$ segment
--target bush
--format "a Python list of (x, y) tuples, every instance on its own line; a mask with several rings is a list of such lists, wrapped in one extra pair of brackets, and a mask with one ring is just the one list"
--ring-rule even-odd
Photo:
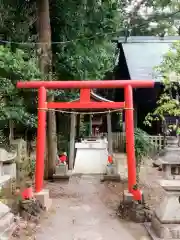
[(148, 157), (150, 155), (151, 151), (154, 147), (153, 143), (149, 140), (149, 135), (145, 132), (142, 130), (138, 128), (136, 128), (135, 131), (135, 151), (136, 159), (141, 160), (145, 157)]
[(150, 141), (149, 136), (147, 133), (140, 129), (136, 128), (135, 131), (135, 135), (134, 133), (135, 139), (135, 151), (136, 161), (137, 177), (137, 181), (139, 181), (139, 177), (140, 169), (142, 162), (145, 157), (149, 157), (153, 148), (154, 148), (154, 144)]

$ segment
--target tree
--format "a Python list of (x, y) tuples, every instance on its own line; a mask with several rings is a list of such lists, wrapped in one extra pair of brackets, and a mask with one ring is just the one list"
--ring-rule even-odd
[(161, 94), (159, 99), (157, 102), (157, 106), (155, 110), (147, 115), (145, 121), (146, 124), (151, 125), (152, 121), (156, 120), (157, 121), (163, 121), (165, 120), (165, 116), (174, 116), (179, 118), (180, 114), (180, 104), (179, 100), (180, 86), (180, 54), (180, 42), (176, 42), (172, 47), (170, 51), (164, 56), (162, 64), (156, 68), (158, 75), (162, 76), (163, 80), (163, 84), (164, 86), (162, 94)]
[(125, 20), (126, 31), (123, 33), (132, 36), (138, 35), (137, 36), (143, 35), (147, 36), (151, 35), (152, 36), (156, 35), (160, 36), (169, 35), (179, 35), (180, 31), (179, 30), (180, 25), (179, 21), (180, 13), (180, 4), (178, 0), (171, 1), (169, 0), (155, 0), (157, 1), (151, 0), (143, 0), (139, 1), (133, 0), (128, 0), (124, 6), (125, 10), (125, 16), (126, 22)]
[(32, 128), (36, 127), (36, 112), (32, 106), (37, 103), (36, 92), (30, 91), (29, 92), (17, 89), (16, 86), (17, 81), (27, 79), (25, 80), (36, 79), (43, 77), (42, 76), (38, 68), (37, 59), (35, 56), (29, 57), (25, 52), (20, 49), (16, 49), (13, 53), (10, 47), (6, 47), (1, 45), (0, 48), (0, 115), (1, 129), (8, 123), (6, 122), (14, 121), (15, 124), (20, 123), (27, 128)]
[[(49, 0), (37, 0), (37, 17), (38, 19), (37, 30), (39, 38), (39, 47), (38, 51), (39, 55), (39, 63), (41, 72), (46, 76), (46, 80), (52, 80), (52, 61), (51, 40), (51, 28), (50, 19), (49, 4)], [(52, 178), (53, 174), (54, 174), (55, 166), (57, 155), (57, 143), (56, 134), (57, 136), (56, 129), (56, 119), (55, 112), (53, 111), (49, 111), (47, 115), (47, 137), (48, 165), (47, 172), (48, 178)], [(48, 96), (48, 101), (54, 102), (54, 95), (52, 94)]]
[(54, 42), (60, 42), (62, 43), (52, 45), (53, 55), (53, 65), (58, 78), (65, 80), (72, 80), (77, 79), (81, 80), (98, 79), (102, 79), (106, 71), (113, 68), (114, 47), (111, 42), (113, 36), (117, 36), (122, 26), (122, 19), (121, 12), (117, 10), (121, 8), (121, 4), (115, 1), (104, 1), (100, 2), (96, 1), (87, 1), (79, 0), (75, 2), (71, 0), (56, 0), (51, 3), (51, 14), (52, 38)]
[[(3, 41), (24, 42), (31, 42), (35, 40), (36, 40), (37, 36), (35, 31), (34, 30), (35, 24), (37, 19), (36, 12), (36, 8), (35, 1), (29, 0), (31, 1), (19, 0), (1, 0), (0, 9), (0, 13), (1, 19), (0, 24), (1, 34), (1, 38)], [(13, 48), (19, 47), (20, 49), (20, 46), (16, 46), (19, 44), (13, 44)], [(24, 47), (27, 49), (27, 47), (31, 45), (26, 44)]]
[[(91, 80), (102, 79), (107, 71), (113, 69), (115, 57), (114, 58), (115, 46), (111, 41), (114, 35), (117, 37), (122, 26), (122, 17), (121, 12), (117, 9), (121, 9), (121, 5), (118, 1), (112, 2), (114, 1), (87, 1), (79, 0), (75, 2), (71, 0), (56, 0), (51, 3), (51, 15), (52, 37), (53, 42), (61, 42), (52, 45), (53, 55), (53, 70), (55, 71), (57, 79), (66, 80)], [(61, 140), (66, 135), (68, 128), (64, 129), (60, 126), (61, 132)], [(71, 90), (65, 92), (68, 97), (70, 92), (77, 96), (77, 92)], [(62, 122), (67, 120), (65, 117), (61, 117), (59, 125), (63, 126)], [(68, 143), (69, 138), (66, 137), (66, 143)], [(55, 99), (59, 100), (59, 96)]]

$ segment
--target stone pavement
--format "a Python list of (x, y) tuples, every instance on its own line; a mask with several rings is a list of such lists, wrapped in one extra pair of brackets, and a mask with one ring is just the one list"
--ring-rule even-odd
[(133, 236), (122, 225), (114, 213), (112, 209), (108, 208), (103, 202), (103, 198), (106, 198), (106, 194), (104, 190), (104, 185), (100, 183), (100, 179), (96, 176), (97, 177), (89, 176), (82, 176), (80, 177), (72, 177), (68, 183), (53, 183), (48, 186), (51, 190), (51, 194), (53, 199), (53, 203), (54, 213), (50, 213), (48, 218), (43, 222), (40, 231), (36, 235), (36, 240), (57, 240), (61, 239), (68, 240), (117, 240), (123, 239), (130, 240), (135, 240)]

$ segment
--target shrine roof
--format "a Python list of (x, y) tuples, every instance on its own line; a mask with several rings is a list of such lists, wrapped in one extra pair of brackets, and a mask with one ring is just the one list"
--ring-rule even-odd
[[(93, 91), (90, 92), (90, 97), (91, 101), (96, 102), (114, 102), (112, 101), (107, 99), (97, 94)], [(96, 112), (100, 111), (101, 112), (105, 112), (108, 110), (106, 109), (80, 109), (77, 111), (84, 112), (92, 112), (90, 111)], [(81, 99), (79, 98), (76, 99), (70, 102), (77, 102)]]
[[(93, 92), (95, 91), (91, 91), (90, 93), (90, 97), (92, 101), (103, 102), (114, 102), (112, 101), (107, 99), (95, 93)], [(80, 100), (80, 98), (78, 98), (74, 100), (71, 102), (75, 102)]]
[(116, 39), (116, 42), (125, 43), (159, 43), (157, 42), (162, 43), (166, 43), (164, 42), (168, 43), (180, 40), (180, 36), (166, 36), (162, 37), (156, 36), (131, 36), (129, 37), (119, 37), (117, 41)]
[(155, 67), (161, 64), (164, 55), (168, 52), (172, 45), (174, 41), (180, 40), (180, 37), (164, 37), (164, 38), (148, 36), (141, 37), (135, 36), (133, 38), (133, 36), (126, 39), (122, 37), (117, 41), (122, 47), (131, 79), (146, 80), (151, 80), (153, 79), (158, 82), (162, 80), (162, 76), (155, 71)]

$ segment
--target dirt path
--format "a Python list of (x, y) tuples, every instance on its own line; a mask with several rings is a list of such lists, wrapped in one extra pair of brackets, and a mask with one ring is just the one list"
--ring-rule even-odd
[[(73, 176), (69, 181), (63, 182), (46, 183), (45, 187), (50, 190), (50, 196), (53, 200), (53, 207), (51, 211), (45, 214), (44, 218), (38, 226), (37, 223), (27, 223), (22, 220), (20, 227), (19, 237), (13, 237), (12, 240), (31, 240), (57, 240), (61, 239), (70, 240), (86, 240), (90, 239), (97, 240), (115, 239), (140, 240), (148, 240), (152, 239), (148, 235), (143, 225), (127, 221), (120, 220), (116, 215), (117, 209), (122, 198), (123, 190), (127, 188), (127, 183), (118, 182), (120, 183), (108, 182), (100, 183), (100, 178), (98, 177), (87, 176), (77, 177)], [(151, 210), (155, 209), (161, 201), (164, 193), (158, 183), (157, 180), (162, 178), (162, 172), (156, 171), (158, 170), (152, 167), (152, 161), (148, 159), (141, 168), (140, 181), (140, 189), (144, 191), (145, 200)]]
[[(126, 229), (124, 224), (120, 222), (115, 213), (115, 206), (117, 206), (118, 201), (118, 197), (111, 193), (110, 189), (107, 189), (106, 185), (100, 183), (100, 179), (98, 177), (86, 176), (74, 177), (67, 183), (52, 183), (48, 184), (48, 188), (51, 189), (51, 196), (53, 199), (53, 213), (50, 213), (49, 217), (43, 222), (40, 231), (36, 235), (36, 240), (57, 240), (61, 239), (72, 240), (111, 240), (109, 239), (118, 240), (120, 239), (133, 240), (137, 239)], [(142, 236), (144, 236), (142, 232)]]

